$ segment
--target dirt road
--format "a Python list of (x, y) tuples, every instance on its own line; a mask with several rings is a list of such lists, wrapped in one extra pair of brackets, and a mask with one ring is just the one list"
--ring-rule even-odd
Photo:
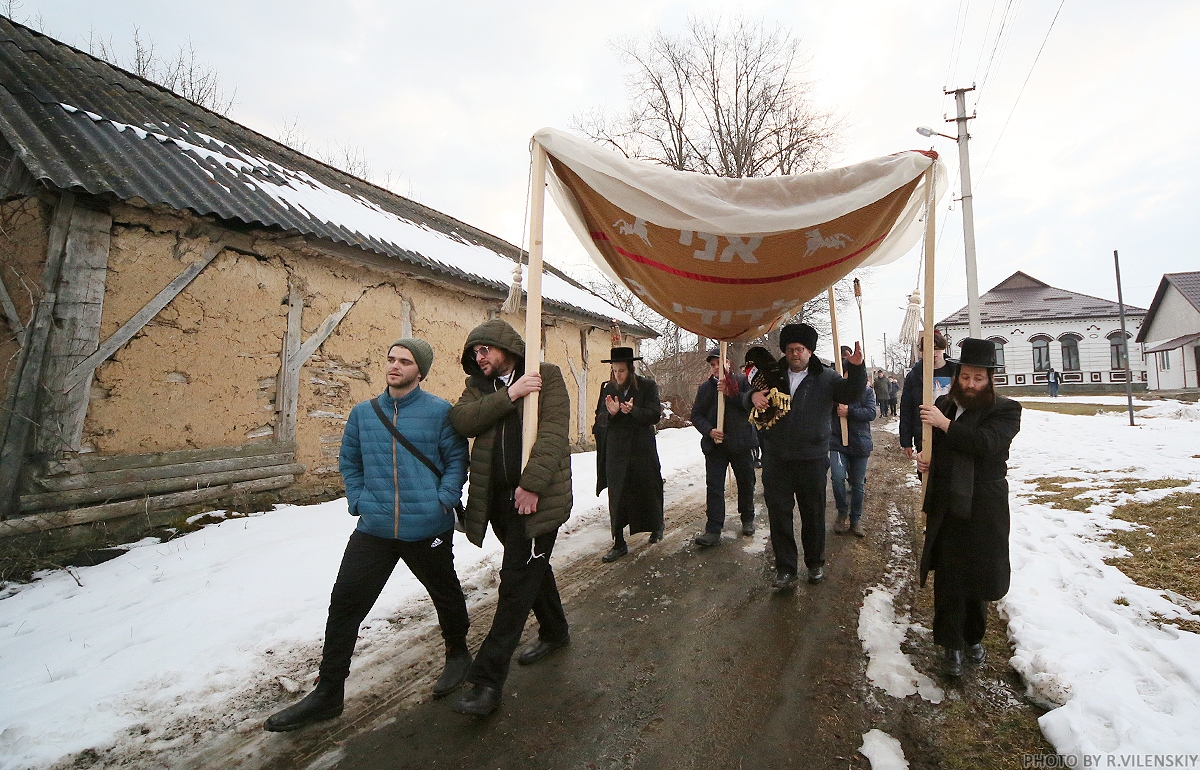
[[(631, 556), (605, 566), (596, 555), (556, 569), (571, 625), (572, 644), (531, 667), (513, 666), (499, 711), (482, 720), (452, 713), (448, 700), (434, 702), (428, 693), (440, 666), (440, 638), (432, 631), (402, 653), (392, 681), (379, 681), (349, 701), (343, 718), (288, 734), (257, 734), (233, 750), (228, 743), (193, 758), (192, 767), (353, 768), (497, 768), (869, 768), (869, 762), (856, 752), (866, 731), (877, 727), (899, 738), (913, 768), (1018, 766), (1019, 749), (1044, 747), (1033, 721), (1039, 713), (1021, 700), (1019, 684), (1007, 668), (1002, 626), (988, 632), (994, 660), (961, 688), (948, 688), (946, 704), (936, 707), (913, 696), (899, 701), (872, 687), (864, 675), (867, 661), (856, 631), (865, 590), (881, 581), (895, 553), (915, 550), (913, 490), (904, 485), (910, 465), (900, 461), (894, 434), (876, 431), (877, 452), (871, 460), (865, 517), (869, 537), (827, 535), (827, 579), (817, 587), (801, 582), (794, 592), (775, 593), (769, 588), (773, 571), (760, 488), (757, 534), (749, 539), (736, 534), (737, 516), (730, 514), (722, 545), (699, 551), (690, 537), (703, 528), (702, 477), (686, 505), (668, 503), (666, 539), (651, 548), (641, 534), (631, 542)], [(906, 649), (925, 672), (938, 675), (933, 645), (915, 642)], [(491, 620), (492, 603), (474, 609), (471, 647), (477, 647)], [(978, 713), (999, 703), (1001, 743), (989, 731), (993, 723)], [(915, 596), (911, 583), (896, 596), (905, 606)], [(527, 640), (537, 633), (531, 618)]]

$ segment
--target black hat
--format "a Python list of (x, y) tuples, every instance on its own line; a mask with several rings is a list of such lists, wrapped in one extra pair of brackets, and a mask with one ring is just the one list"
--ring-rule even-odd
[(712, 348), (707, 351), (706, 361), (716, 358), (720, 358), (720, 352), (719, 348)]
[(811, 352), (815, 351), (818, 339), (818, 333), (813, 327), (805, 323), (786, 325), (782, 328), (780, 338), (780, 348), (785, 352), (790, 343), (800, 343)]
[(964, 365), (990, 369), (996, 368), (995, 354), (996, 348), (993, 342), (986, 340), (968, 337), (961, 342), (961, 353), (958, 359), (946, 358), (946, 362), (960, 366)]
[(602, 359), (600, 363), (630, 363), (643, 360), (641, 357), (635, 357), (634, 352), (632, 347), (612, 347), (610, 354), (610, 359)]

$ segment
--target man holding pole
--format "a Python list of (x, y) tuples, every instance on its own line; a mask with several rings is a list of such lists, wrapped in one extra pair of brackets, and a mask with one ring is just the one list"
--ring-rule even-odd
[[(749, 382), (741, 372), (721, 372), (721, 358), (719, 349), (711, 349), (707, 356), (711, 374), (699, 387), (691, 414), (692, 424), (702, 435), (701, 446), (706, 461), (707, 517), (705, 531), (695, 536), (694, 543), (702, 548), (719, 545), (725, 518), (725, 493), (726, 469), (732, 467), (738, 490), (738, 508), (743, 536), (754, 535), (754, 495), (755, 479), (752, 450), (757, 443), (753, 426), (748, 422), (749, 410), (745, 395), (750, 389)], [(718, 399), (725, 399), (723, 430), (717, 427)]]
[[(484, 717), (497, 709), (512, 658), (531, 609), (539, 622), (539, 640), (519, 655), (521, 665), (532, 664), (570, 642), (568, 625), (549, 561), (559, 527), (569, 519), (572, 497), (569, 436), (570, 400), (560, 369), (544, 362), (537, 371), (526, 371), (524, 341), (510, 325), (496, 318), (477, 327), (468, 335), (461, 361), (468, 376), (464, 392), (449, 414), (452, 426), (463, 435), (473, 439), (465, 523), (467, 538), (481, 547), (488, 523), (504, 547), (494, 621), (466, 678), (473, 687), (453, 702), (453, 711)], [(536, 435), (527, 464), (522, 468), (523, 398), (539, 392)]]
[[(763, 444), (763, 484), (776, 567), (775, 589), (786, 589), (796, 582), (798, 567), (798, 552), (794, 532), (793, 510), (798, 506), (801, 519), (801, 543), (810, 584), (820, 583), (824, 577), (825, 517), (831, 423), (830, 418), (834, 403), (850, 404), (858, 402), (868, 382), (860, 344), (856, 343), (853, 353), (846, 358), (848, 378), (843, 378), (813, 355), (819, 335), (811, 325), (787, 324), (781, 331), (780, 345), (785, 356), (778, 361), (777, 381), (791, 396), (790, 410), (773, 425), (761, 433)], [(750, 396), (754, 407), (764, 410), (768, 405), (767, 394), (756, 389)]]
[(988, 340), (965, 338), (950, 391), (933, 404), (920, 406), (921, 421), (932, 428), (932, 458), (918, 457), (918, 470), (929, 475), (923, 509), (927, 516), (924, 545), (920, 565), (920, 583), (924, 586), (928, 572), (934, 571), (934, 641), (945, 649), (945, 674), (950, 677), (962, 676), (964, 662), (978, 664), (984, 660), (983, 638), (987, 616), (987, 602), (1002, 599), (1009, 587), (1009, 500), (1006, 476), (1010, 444), (1020, 429), (1021, 403), (994, 393), (995, 345)]

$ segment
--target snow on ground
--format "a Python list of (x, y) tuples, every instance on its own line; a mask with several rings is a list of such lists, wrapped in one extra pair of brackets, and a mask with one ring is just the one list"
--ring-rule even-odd
[(1155, 622), (1153, 614), (1168, 618), (1197, 618), (1163, 593), (1139, 586), (1106, 561), (1121, 552), (1103, 540), (1107, 533), (1132, 526), (1111, 516), (1114, 505), (1133, 499), (1151, 501), (1179, 490), (1146, 490), (1133, 495), (1111, 491), (1092, 495), (1098, 501), (1085, 513), (1048, 507), (1031, 501), (1036, 477), (1060, 476), (1079, 478), (1082, 489), (1100, 488), (1119, 479), (1190, 479), (1192, 492), (1200, 489), (1200, 412), (1195, 405), (1159, 401), (1139, 413), (1133, 428), (1124, 412), (1074, 416), (1028, 409), (1023, 412), (1022, 429), (1013, 444), (1009, 476), (1012, 500), (1011, 558), (1013, 570), (1011, 590), (1000, 605), (1014, 649), (1012, 665), (1024, 678), (1032, 696), (1057, 707), (1040, 718), (1042, 731), (1060, 753), (1083, 763), (1085, 755), (1108, 755), (1119, 762), (1132, 755), (1161, 754), (1200, 750), (1200, 636)]
[(904, 756), (901, 744), (898, 740), (886, 733), (877, 729), (873, 729), (863, 735), (863, 744), (859, 748), (859, 752), (870, 761), (872, 770), (908, 770), (909, 765)]
[(918, 694), (930, 703), (940, 703), (944, 697), (943, 691), (927, 676), (917, 671), (901, 647), (910, 630), (920, 635), (928, 635), (929, 631), (918, 624), (910, 622), (906, 613), (897, 618), (894, 604), (896, 595), (912, 575), (913, 557), (902, 517), (893, 504), (888, 515), (888, 536), (892, 543), (892, 555), (888, 573), (883, 583), (875, 586), (868, 591), (860, 612), (858, 635), (869, 658), (866, 674), (871, 683), (896, 699)]
[[(0, 770), (48, 765), (66, 754), (125, 741), (156, 749), (170, 748), (164, 727), (175, 720), (223, 714), (225, 725), (254, 730), (263, 714), (229, 713), (235, 693), (271, 686), (297, 690), (320, 647), (331, 589), (347, 539), (355, 524), (343, 499), (318, 505), (282, 506), (269, 513), (228, 519), (167, 542), (143, 541), (115, 560), (75, 570), (82, 587), (65, 571), (50, 572), (25, 586), (8, 586), (8, 596), (0, 601), (0, 675), (5, 688), (0, 703)], [(573, 455), (574, 513), (561, 530), (553, 558), (557, 565), (603, 553), (610, 541), (606, 496), (595, 496), (595, 452)], [(369, 651), (390, 645), (413, 613), (428, 618), (418, 607), (428, 603), (421, 586), (401, 564), (366, 621), (352, 677), (361, 676)], [(704, 495), (703, 462), (695, 429), (661, 430), (657, 439), (669, 501)], [(502, 547), (491, 534), (480, 550), (455, 533), (456, 568), (469, 595), (491, 594)]]

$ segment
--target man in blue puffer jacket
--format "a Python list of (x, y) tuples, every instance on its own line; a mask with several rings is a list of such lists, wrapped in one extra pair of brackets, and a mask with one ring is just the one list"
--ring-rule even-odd
[[(465, 643), (469, 623), (464, 595), (453, 565), (454, 514), (467, 476), (468, 443), (449, 423), (450, 403), (421, 389), (419, 383), (429, 374), (434, 352), (425, 340), (408, 338), (395, 341), (388, 351), (386, 375), (388, 389), (375, 399), (357, 404), (351, 412), (343, 436), (339, 466), (345, 482), (349, 512), (360, 520), (348, 543), (331, 596), (319, 682), (315, 690), (298, 703), (270, 717), (263, 726), (270, 731), (287, 731), (342, 714), (344, 687), (360, 625), (375, 602), (396, 565), (401, 558), (427, 590), (436, 609), (446, 646), (446, 664), (432, 692), (435, 698), (449, 694), (463, 682), (473, 660)], [(392, 434), (392, 427), (437, 468), (437, 473)]]

